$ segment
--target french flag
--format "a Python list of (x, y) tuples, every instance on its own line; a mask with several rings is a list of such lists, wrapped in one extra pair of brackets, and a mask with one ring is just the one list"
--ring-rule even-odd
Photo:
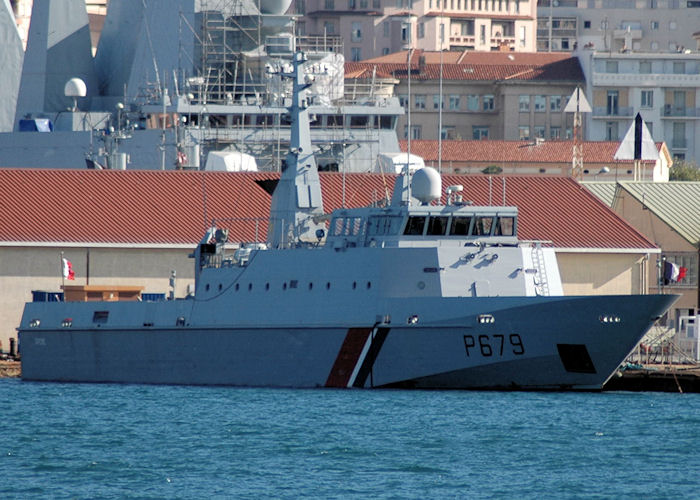
[(71, 262), (64, 258), (62, 260), (63, 267), (62, 265), (63, 278), (70, 280), (74, 280), (75, 278), (75, 274), (73, 270)]
[(664, 265), (664, 280), (665, 284), (669, 284), (671, 282), (678, 282), (684, 279), (686, 275), (687, 271), (686, 267), (679, 266), (675, 263), (670, 262), (666, 261)]

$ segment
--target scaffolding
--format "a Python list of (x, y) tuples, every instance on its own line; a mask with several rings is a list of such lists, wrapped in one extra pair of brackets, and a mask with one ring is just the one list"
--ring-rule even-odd
[[(342, 39), (338, 36), (295, 36), (293, 16), (282, 14), (260, 14), (255, 0), (201, 0), (199, 16), (196, 21), (197, 41), (195, 76), (187, 79), (187, 93), (191, 95), (190, 104), (202, 106), (198, 116), (193, 116), (184, 141), (200, 144), (202, 152), (229, 150), (237, 151), (254, 156), (260, 170), (279, 171), (289, 146), (290, 132), (286, 106), (291, 95), (290, 84), (268, 70), (289, 64), (295, 51), (302, 50), (308, 57), (307, 70), (318, 75), (310, 92), (310, 103), (315, 109), (310, 125), (313, 144), (317, 146), (321, 169), (336, 170), (349, 155), (357, 155), (356, 149), (369, 150), (376, 154), (379, 148), (380, 113), (375, 113), (371, 106), (383, 106), (390, 92), (377, 92), (374, 80), (369, 87), (357, 84), (345, 90)], [(348, 110), (350, 104), (363, 105), (362, 109)], [(323, 67), (334, 69), (323, 77)], [(373, 164), (374, 160), (368, 156), (365, 161)], [(360, 148), (358, 143), (373, 143)]]
[(231, 104), (244, 101), (250, 96), (260, 95), (263, 91), (264, 82), (260, 81), (260, 75), (253, 76), (253, 70), (259, 73), (259, 68), (249, 68), (243, 53), (263, 45), (261, 30), (262, 24), (262, 15), (258, 12), (247, 12), (244, 0), (201, 0), (200, 72), (201, 86), (198, 90), (200, 101), (206, 103)]

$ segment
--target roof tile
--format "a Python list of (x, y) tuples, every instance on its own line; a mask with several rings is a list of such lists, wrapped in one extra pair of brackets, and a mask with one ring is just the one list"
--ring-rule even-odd
[[(232, 241), (251, 241), (265, 239), (271, 198), (258, 182), (278, 180), (278, 174), (241, 172), (115, 171), (22, 169), (0, 169), (0, 206), (3, 216), (0, 220), (0, 243), (83, 243), (193, 245), (197, 243), (213, 218), (219, 220), (221, 227), (229, 227)], [(655, 248), (651, 242), (626, 223), (587, 190), (571, 179), (564, 177), (549, 177), (462, 175), (445, 175), (442, 186), (460, 184), (464, 186), (464, 198), (483, 205), (516, 205), (520, 213), (519, 236), (522, 240), (550, 240), (559, 248)], [(344, 206), (351, 207), (364, 206), (391, 194), (394, 175), (320, 173), (325, 212)]]
[[(416, 49), (411, 56), (412, 78), (420, 80), (436, 80), (440, 78), (440, 65), (444, 80), (472, 80), (476, 81), (509, 80), (526, 80), (579, 82), (585, 79), (577, 58), (568, 53), (477, 52), (444, 52), (440, 61), (440, 52), (428, 52)], [(345, 74), (369, 77), (371, 72), (360, 73), (361, 68), (376, 68), (377, 74), (390, 75), (400, 79), (407, 78), (407, 52), (405, 51), (358, 62), (345, 62)]]
[[(442, 140), (442, 161), (463, 162), (467, 161), (500, 163), (505, 161), (510, 162), (562, 163), (571, 162), (574, 141), (570, 140), (549, 140), (538, 143), (531, 141), (485, 140)], [(582, 141), (581, 146), (585, 161), (593, 163), (633, 163), (633, 160), (615, 160), (614, 156), (621, 143), (617, 141)], [(411, 140), (411, 153), (419, 156), (428, 161), (437, 161), (439, 142), (435, 140)], [(407, 152), (408, 140), (400, 140), (400, 149)], [(663, 143), (659, 142), (656, 149), (661, 150)], [(652, 159), (644, 162), (654, 162)]]

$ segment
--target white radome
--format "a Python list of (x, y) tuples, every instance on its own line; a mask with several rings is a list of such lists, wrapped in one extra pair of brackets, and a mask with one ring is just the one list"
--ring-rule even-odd
[(413, 174), (412, 183), (412, 196), (424, 204), (440, 199), (441, 195), (441, 176), (434, 168), (426, 167), (418, 170)]
[(87, 88), (85, 83), (82, 79), (75, 77), (77, 78), (72, 78), (65, 83), (64, 90), (64, 95), (67, 97), (85, 97), (87, 92)]

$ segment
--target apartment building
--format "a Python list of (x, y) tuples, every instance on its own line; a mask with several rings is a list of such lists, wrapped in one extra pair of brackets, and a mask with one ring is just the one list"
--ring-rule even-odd
[(393, 53), (409, 47), (427, 51), (446, 50), (459, 50), (533, 52), (536, 46), (536, 0), (295, 0), (290, 11), (299, 15), (297, 29), (300, 34), (313, 35), (341, 36), (344, 42), (344, 54), (347, 61), (359, 61)]
[(537, 51), (573, 51), (576, 45), (591, 47), (601, 51), (611, 51), (630, 50), (648, 52), (674, 52), (697, 48), (692, 34), (697, 31), (700, 24), (700, 0), (537, 0)]
[(410, 105), (410, 128), (408, 123), (409, 114), (399, 117), (397, 129), (400, 138), (429, 139), (481, 140), (485, 139), (514, 140), (561, 139), (572, 137), (573, 115), (563, 110), (576, 87), (584, 85), (583, 75), (577, 59), (566, 53), (462, 52), (431, 52), (416, 50), (411, 52), (410, 95), (407, 51), (356, 63), (346, 62), (346, 84), (349, 76), (367, 79), (395, 80), (394, 93), (408, 111)]
[(587, 97), (592, 107), (592, 112), (585, 115), (587, 133), (586, 138), (590, 140), (621, 140), (639, 111), (645, 121), (655, 141), (662, 141), (666, 143), (673, 157), (700, 162), (700, 53), (607, 52), (584, 48), (576, 52), (585, 75)]

